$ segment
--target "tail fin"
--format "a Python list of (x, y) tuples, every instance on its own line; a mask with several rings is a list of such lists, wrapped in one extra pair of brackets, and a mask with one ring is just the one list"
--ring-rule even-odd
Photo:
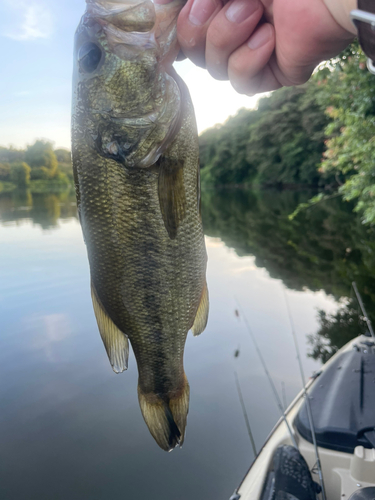
[(178, 396), (166, 397), (165, 399), (154, 393), (144, 395), (138, 385), (138, 396), (142, 414), (151, 434), (159, 446), (166, 451), (172, 451), (177, 445), (182, 446), (184, 439), (187, 417), (189, 406), (189, 396), (190, 392), (189, 385), (185, 376), (185, 384), (183, 389)]

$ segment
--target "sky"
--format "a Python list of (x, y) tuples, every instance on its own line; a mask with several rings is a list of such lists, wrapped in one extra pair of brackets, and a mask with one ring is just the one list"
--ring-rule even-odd
[[(0, 0), (0, 46), (2, 58), (0, 73), (0, 146), (24, 147), (39, 138), (47, 139), (53, 141), (56, 148), (61, 147), (70, 148), (70, 125), (72, 60), (74, 32), (85, 9), (85, 0)], [(176, 64), (176, 68), (189, 87), (195, 108), (199, 132), (224, 121), (242, 107), (251, 108), (256, 106), (257, 98), (238, 95), (232, 88), (229, 82), (217, 82), (205, 71), (196, 67), (187, 60)]]

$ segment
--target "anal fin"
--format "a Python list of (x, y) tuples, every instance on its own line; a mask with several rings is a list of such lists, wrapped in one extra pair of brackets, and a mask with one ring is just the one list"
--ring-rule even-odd
[(128, 369), (129, 343), (128, 339), (122, 331), (118, 329), (106, 312), (97, 294), (93, 284), (91, 284), (91, 293), (94, 310), (98, 326), (106, 351), (113, 370), (116, 373), (121, 373)]
[(198, 308), (192, 329), (193, 336), (199, 336), (204, 330), (207, 324), (209, 311), (209, 296), (208, 292), (207, 283), (205, 283), (202, 293), (201, 299)]

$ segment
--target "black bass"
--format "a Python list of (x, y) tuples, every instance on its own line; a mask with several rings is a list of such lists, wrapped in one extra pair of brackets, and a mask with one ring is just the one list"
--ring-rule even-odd
[(87, 0), (87, 8), (76, 33), (72, 131), (72, 153), (78, 208), (90, 264), (92, 297), (97, 323), (111, 364), (116, 374), (127, 369), (130, 340), (137, 362), (139, 375), (138, 394), (141, 411), (151, 433), (161, 448), (168, 451), (183, 443), (189, 403), (189, 385), (184, 372), (183, 357), (187, 333), (191, 329), (194, 335), (200, 334), (206, 326), (208, 314), (208, 293), (206, 283), (206, 253), (201, 220), (198, 139), (193, 108), (187, 88), (171, 67), (179, 50), (176, 34), (176, 21), (185, 0), (177, 0), (167, 5), (154, 5), (150, 0)]

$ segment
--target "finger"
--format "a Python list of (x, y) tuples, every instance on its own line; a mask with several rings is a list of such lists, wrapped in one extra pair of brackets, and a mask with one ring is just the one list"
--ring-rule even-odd
[(197, 65), (201, 67), (205, 67), (205, 58), (206, 36), (209, 24), (218, 12), (222, 9), (223, 3), (221, 0), (189, 0), (180, 13), (177, 24), (178, 37), (181, 48), (186, 56), (192, 60)]
[(263, 7), (260, 0), (231, 0), (213, 19), (208, 28), (206, 42), (206, 66), (211, 75), (215, 78), (220, 80), (224, 80), (228, 79), (228, 60), (231, 54), (245, 42), (254, 31), (263, 14)]
[(254, 96), (257, 94), (274, 91), (284, 86), (278, 81), (273, 72), (269, 64), (266, 65), (249, 83), (249, 87), (245, 93), (248, 96)]
[(251, 36), (249, 40), (233, 53), (230, 57), (228, 63), (228, 72), (231, 83), (237, 92), (248, 95), (253, 95), (257, 93), (278, 89), (280, 85), (269, 66), (267, 66), (275, 48), (275, 35), (273, 25), (265, 23)]

